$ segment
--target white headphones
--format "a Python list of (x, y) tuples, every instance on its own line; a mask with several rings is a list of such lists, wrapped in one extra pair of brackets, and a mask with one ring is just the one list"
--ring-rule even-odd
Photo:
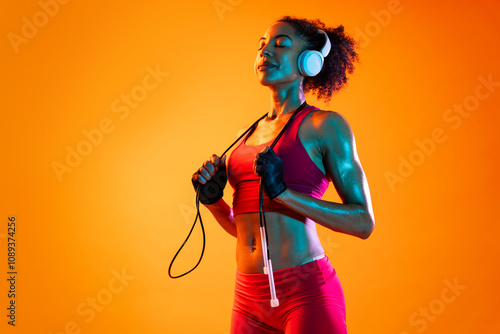
[(321, 70), (323, 66), (324, 62), (324, 58), (328, 55), (331, 49), (331, 44), (329, 39), (326, 33), (322, 30), (318, 28), (318, 32), (324, 34), (326, 39), (325, 43), (321, 50), (321, 51), (310, 50), (306, 50), (301, 53), (298, 58), (298, 68), (299, 72), (302, 76), (313, 77), (317, 75)]

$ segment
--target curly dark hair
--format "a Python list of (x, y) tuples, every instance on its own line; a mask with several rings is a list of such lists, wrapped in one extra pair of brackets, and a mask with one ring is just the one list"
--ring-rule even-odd
[(359, 62), (359, 57), (356, 50), (359, 46), (358, 42), (344, 32), (344, 28), (342, 24), (335, 28), (330, 28), (318, 19), (310, 20), (293, 16), (283, 16), (276, 21), (286, 22), (296, 29), (297, 35), (307, 42), (307, 49), (312, 50), (320, 50), (324, 44), (324, 39), (321, 34), (318, 34), (318, 29), (325, 31), (329, 38), (331, 43), (331, 50), (325, 59), (323, 67), (319, 74), (313, 77), (304, 77), (303, 86), (304, 93), (312, 91), (313, 96), (316, 92), (318, 100), (323, 98), (328, 105), (332, 95), (346, 85), (348, 80), (346, 73), (352, 74), (354, 70), (354, 62)]

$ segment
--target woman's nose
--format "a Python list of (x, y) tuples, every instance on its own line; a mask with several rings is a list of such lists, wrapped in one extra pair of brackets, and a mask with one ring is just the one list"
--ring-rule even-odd
[(268, 56), (268, 57), (272, 55), (271, 54), (267, 49), (263, 49), (263, 55)]
[(271, 56), (271, 54), (267, 45), (263, 47), (260, 51), (261, 56)]

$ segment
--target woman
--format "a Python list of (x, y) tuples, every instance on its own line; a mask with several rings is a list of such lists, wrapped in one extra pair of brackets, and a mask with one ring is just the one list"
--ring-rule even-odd
[[(205, 205), (225, 231), (237, 238), (237, 266), (235, 292), (230, 333), (346, 333), (345, 306), (343, 291), (338, 277), (323, 249), (317, 234), (316, 223), (334, 231), (366, 239), (373, 231), (374, 219), (368, 185), (356, 151), (353, 134), (346, 120), (339, 113), (321, 110), (306, 103), (304, 93), (311, 90), (327, 100), (347, 83), (346, 73), (352, 73), (358, 56), (354, 49), (357, 43), (343, 32), (343, 26), (328, 28), (319, 20), (308, 20), (285, 16), (269, 26), (260, 42), (254, 66), (259, 82), (271, 90), (271, 107), (267, 115), (239, 143), (227, 160), (227, 176), (234, 190), (232, 209), (222, 198), (214, 204)], [(274, 308), (269, 305), (269, 285), (267, 275), (263, 273), (263, 262), (259, 225), (258, 187), (261, 175), (265, 192), (264, 199), (270, 254), (272, 260), (277, 297), (280, 305)], [(331, 49), (319, 74), (313, 77), (303, 76), (298, 68), (298, 58), (303, 50), (320, 50), (327, 39), (317, 29), (325, 31), (331, 43)], [(222, 165), (226, 165), (226, 158), (213, 155), (193, 176), (192, 180), (204, 184), (211, 179)], [(343, 204), (320, 200), (330, 181), (334, 184)], [(268, 147), (293, 114), (301, 107), (273, 150)]]

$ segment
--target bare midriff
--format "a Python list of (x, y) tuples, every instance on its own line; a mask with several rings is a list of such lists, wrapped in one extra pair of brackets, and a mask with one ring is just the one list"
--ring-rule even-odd
[[(267, 237), (273, 270), (284, 269), (299, 265), (323, 254), (324, 250), (317, 235), (316, 223), (310, 219), (292, 211), (287, 212), (266, 212)], [(235, 218), (237, 237), (236, 258), (238, 271), (242, 273), (263, 273), (264, 260), (263, 261), (260, 231), (260, 219), (259, 212), (237, 214)], [(305, 117), (298, 131), (300, 141), (311, 159), (321, 171), (325, 173), (322, 157), (317, 147), (318, 143), (317, 132), (314, 127), (310, 125), (312, 113)], [(273, 126), (263, 120), (246, 140), (246, 146), (261, 145), (276, 137), (289, 118), (279, 120), (279, 124), (273, 122)]]
[[(284, 269), (299, 265), (317, 256), (324, 254), (324, 250), (318, 237), (315, 222), (307, 218), (296, 213), (265, 212), (267, 231), (267, 235), (273, 271)], [(237, 270), (242, 273), (252, 274), (255, 273), (263, 273), (263, 269), (264, 263), (262, 253), (262, 248), (260, 232), (260, 219), (258, 211), (257, 213), (244, 213), (235, 216), (237, 232), (237, 245), (236, 250)]]

